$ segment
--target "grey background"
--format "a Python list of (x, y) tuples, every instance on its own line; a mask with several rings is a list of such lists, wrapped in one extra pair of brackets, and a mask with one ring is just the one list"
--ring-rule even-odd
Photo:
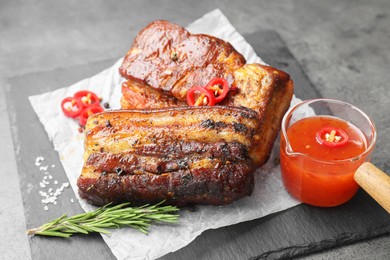
[[(0, 221), (3, 233), (0, 237), (0, 251), (5, 259), (23, 259), (31, 257), (25, 232), (25, 223), (11, 136), (14, 130), (10, 128), (5, 101), (4, 89), (9, 88), (7, 78), (23, 75), (29, 73), (64, 68), (121, 57), (128, 49), (138, 30), (154, 19), (166, 19), (185, 25), (216, 8), (220, 8), (241, 34), (248, 34), (261, 30), (275, 30), (281, 35), (290, 50), (301, 65), (322, 96), (340, 99), (358, 106), (369, 114), (378, 126), (378, 136), (385, 141), (377, 144), (373, 159), (382, 169), (390, 169), (390, 140), (389, 136), (390, 116), (389, 68), (390, 54), (390, 1), (227, 1), (117, 1), (109, 3), (105, 1), (8, 1), (1, 0), (0, 5), (0, 116), (1, 171), (0, 198)], [(313, 255), (307, 258), (330, 259), (334, 258), (365, 259), (373, 256), (378, 259), (390, 257), (390, 237), (387, 236)]]

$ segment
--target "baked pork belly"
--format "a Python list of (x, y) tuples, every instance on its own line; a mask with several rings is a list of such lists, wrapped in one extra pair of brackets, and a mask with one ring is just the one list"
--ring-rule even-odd
[(124, 110), (100, 113), (89, 117), (85, 129), (85, 142), (84, 165), (77, 183), (80, 196), (92, 204), (99, 206), (110, 202), (118, 203), (129, 201), (134, 205), (160, 202), (165, 199), (167, 204), (182, 206), (194, 204), (205, 204), (218, 205), (227, 204), (251, 194), (254, 186), (254, 172), (256, 168), (250, 153), (254, 144), (255, 132), (259, 125), (257, 113), (247, 108), (219, 106), (211, 107), (190, 107), (167, 108), (158, 110)]
[(205, 86), (211, 78), (220, 77), (225, 78), (229, 83), (233, 83), (233, 72), (243, 66), (246, 62), (243, 56), (235, 50), (231, 44), (215, 37), (201, 34), (192, 34), (182, 27), (176, 24), (167, 21), (159, 20), (153, 22), (139, 32), (131, 48), (126, 55), (119, 71), (122, 76), (130, 80), (130, 82), (138, 82), (144, 85), (157, 89), (163, 93), (167, 93), (172, 96), (181, 101), (185, 101), (188, 89), (194, 86)]
[[(244, 57), (225, 41), (208, 35), (190, 33), (180, 26), (166, 21), (155, 21), (142, 30), (137, 36), (131, 48), (126, 55), (118, 72), (128, 80), (122, 85), (121, 111), (106, 112), (89, 117), (86, 127), (84, 163), (81, 175), (78, 180), (79, 194), (90, 203), (96, 205), (103, 205), (110, 202), (117, 203), (128, 201), (135, 205), (164, 201), (168, 204), (181, 206), (193, 204), (205, 204), (218, 205), (227, 204), (251, 194), (254, 186), (254, 171), (268, 160), (284, 114), (288, 109), (293, 93), (293, 83), (288, 74), (272, 67), (258, 64), (246, 64)], [(217, 77), (226, 79), (230, 86), (230, 91), (224, 100), (215, 107), (189, 107), (186, 103), (186, 96), (189, 89), (195, 86), (204, 86), (212, 79)]]

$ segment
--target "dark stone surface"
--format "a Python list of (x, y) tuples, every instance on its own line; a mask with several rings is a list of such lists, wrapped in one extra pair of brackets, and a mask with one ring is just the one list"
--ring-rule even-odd
[[(390, 0), (365, 1), (361, 0), (342, 0), (315, 1), (305, 0), (283, 1), (248, 0), (244, 2), (235, 0), (187, 0), (141, 1), (69, 0), (65, 1), (1, 0), (0, 5), (0, 110), (0, 163), (2, 167), (0, 189), (0, 224), (2, 231), (0, 238), (0, 250), (4, 259), (31, 259), (25, 228), (23, 205), (26, 211), (38, 210), (22, 203), (16, 166), (14, 150), (18, 158), (21, 150), (40, 145), (31, 142), (25, 147), (12, 143), (12, 135), (18, 131), (30, 135), (30, 131), (17, 129), (15, 124), (10, 125), (8, 119), (15, 123), (16, 111), (8, 109), (3, 91), (14, 87), (7, 84), (6, 78), (44, 71), (52, 71), (56, 68), (68, 68), (76, 77), (62, 78), (56, 74), (52, 88), (70, 84), (75, 80), (91, 75), (107, 65), (94, 67), (96, 62), (119, 58), (126, 52), (138, 30), (154, 19), (167, 19), (185, 25), (216, 8), (220, 8), (240, 33), (248, 35), (256, 31), (267, 30), (277, 31), (281, 35), (289, 49), (308, 77), (324, 97), (341, 99), (358, 106), (369, 114), (377, 125), (378, 143), (374, 151), (373, 162), (385, 171), (390, 171), (390, 94), (388, 65), (390, 61)], [(390, 259), (390, 235), (338, 247), (322, 253), (311, 254), (303, 259)], [(39, 92), (42, 79), (35, 78), (37, 85), (25, 80), (23, 91)], [(46, 258), (67, 258), (65, 252), (55, 252), (42, 244), (41, 252), (47, 250), (53, 254)], [(240, 244), (239, 248), (246, 248), (245, 243), (240, 243), (240, 239), (232, 236), (227, 243)], [(92, 64), (87, 72), (76, 65)], [(301, 85), (299, 79), (294, 79), (297, 87)], [(79, 209), (74, 204), (71, 214)], [(266, 55), (260, 52), (260, 56), (267, 60)], [(42, 73), (40, 77), (45, 77), (46, 73)], [(51, 158), (55, 159), (57, 155), (53, 154)], [(33, 255), (37, 259), (45, 258)]]
[[(162, 259), (232, 259), (241, 258), (264, 259), (287, 258), (308, 254), (352, 242), (390, 233), (389, 215), (381, 208), (364, 192), (360, 191), (354, 199), (342, 206), (329, 209), (316, 208), (304, 205), (300, 205), (288, 210), (259, 219), (227, 227), (206, 231), (188, 246), (176, 252), (167, 255)], [(50, 171), (60, 183), (67, 180), (58, 158), (58, 154), (54, 151), (43, 127), (32, 110), (26, 97), (65, 86), (96, 73), (112, 64), (115, 60), (110, 60), (66, 69), (57, 69), (50, 72), (35, 73), (10, 79), (11, 88), (7, 92), (8, 107), (11, 119), (16, 154), (20, 183), (28, 228), (37, 226), (64, 213), (75, 214), (83, 211), (77, 203), (71, 203), (70, 198), (76, 199), (71, 189), (66, 190), (58, 200), (59, 205), (48, 211), (42, 210), (41, 197), (36, 189), (28, 191), (31, 182), (37, 187), (42, 173), (34, 166), (35, 158), (42, 155), (47, 163), (58, 165)], [(280, 67), (290, 73), (297, 83), (296, 94), (303, 99), (318, 97), (318, 93), (291, 54), (278, 34), (272, 31), (264, 31), (244, 36), (269, 64)], [(34, 237), (30, 239), (31, 253), (34, 258), (45, 259), (57, 254), (72, 259), (90, 258), (97, 259), (113, 259), (112, 254), (99, 235), (87, 236), (76, 236), (69, 240)], [(30, 82), (27, 89), (25, 82)], [(31, 139), (35, 140), (32, 145)]]
[[(49, 165), (49, 173), (60, 185), (68, 181), (57, 153), (49, 139), (45, 130), (31, 106), (28, 99), (29, 96), (53, 90), (92, 75), (113, 64), (113, 60), (84, 66), (79, 66), (64, 70), (58, 69), (48, 72), (31, 74), (21, 77), (10, 79), (11, 89), (7, 93), (8, 108), (10, 112), (15, 115), (10, 121), (13, 131), (12, 135), (16, 151), (16, 159), (25, 214), (27, 228), (37, 227), (66, 213), (72, 215), (84, 212), (79, 205), (71, 188), (66, 189), (58, 196), (57, 205), (51, 205), (48, 211), (44, 211), (44, 205), (41, 201), (42, 197), (39, 193), (40, 187), (39, 183), (44, 175), (34, 164), (38, 156), (44, 157), (43, 165)], [(89, 259), (115, 259), (110, 250), (98, 233), (87, 237), (75, 236), (70, 239), (52, 238), (35, 236), (29, 238), (32, 258), (41, 259)], [(26, 82), (30, 83), (32, 87), (26, 88)], [(55, 187), (52, 183), (49, 187)], [(52, 163), (55, 167), (51, 168)], [(75, 200), (72, 204), (71, 199)]]
[(359, 191), (356, 197), (344, 205), (335, 208), (327, 209), (311, 207), (306, 205), (300, 205), (282, 212), (263, 218), (215, 230), (209, 230), (205, 232), (186, 247), (168, 255), (164, 259), (184, 259), (187, 255), (195, 259), (288, 259), (339, 246), (371, 237), (390, 233), (389, 215), (380, 207), (363, 191)]

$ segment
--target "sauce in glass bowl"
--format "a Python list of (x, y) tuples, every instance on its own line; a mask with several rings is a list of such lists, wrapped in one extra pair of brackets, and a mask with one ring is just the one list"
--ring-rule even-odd
[[(294, 110), (300, 107), (292, 109), (283, 121), (280, 145), (280, 156), (282, 179), (287, 191), (294, 197), (303, 202), (315, 206), (327, 207), (340, 205), (351, 199), (355, 194), (359, 187), (354, 178), (354, 174), (361, 164), (369, 160), (375, 138), (375, 131), (372, 137), (354, 124), (331, 114), (334, 113), (321, 113), (317, 116), (294, 116)], [(309, 102), (323, 102), (318, 100)], [(339, 102), (330, 100), (329, 102)], [(361, 120), (355, 121), (359, 123)], [(336, 103), (335, 106), (340, 105)]]

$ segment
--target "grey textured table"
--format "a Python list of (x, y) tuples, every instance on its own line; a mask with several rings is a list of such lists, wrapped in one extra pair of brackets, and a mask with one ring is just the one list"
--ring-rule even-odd
[[(104, 1), (64, 1), (55, 4), (50, 1), (0, 1), (0, 8), (0, 82), (2, 87), (0, 93), (0, 114), (1, 118), (0, 125), (2, 130), (0, 134), (2, 171), (0, 173), (3, 180), (0, 185), (0, 222), (2, 226), (3, 234), (0, 239), (0, 250), (4, 259), (16, 259), (27, 258), (31, 256), (27, 238), (24, 233), (25, 229), (25, 222), (13, 150), (18, 153), (19, 147), (14, 147), (10, 137), (14, 134), (15, 129), (10, 127), (7, 118), (7, 110), (3, 90), (11, 88), (7, 79), (30, 73), (70, 67), (117, 58), (125, 53), (138, 30), (152, 20), (161, 18), (170, 20), (185, 25), (207, 12), (217, 8), (221, 9), (241, 34), (249, 34), (261, 30), (273, 30), (279, 33), (312, 82), (323, 96), (341, 99), (359, 106), (371, 116), (377, 125), (380, 140), (374, 154), (374, 162), (383, 169), (390, 169), (390, 140), (389, 136), (390, 116), (388, 112), (390, 101), (388, 65), (390, 61), (390, 2), (384, 0), (367, 3), (356, 1), (323, 1), (314, 3), (310, 1), (273, 2), (267, 1), (248, 1), (244, 4), (237, 1), (180, 1), (138, 2), (122, 1), (112, 5)], [(363, 259), (370, 258), (384, 259), (390, 257), (390, 236), (386, 236), (357, 243), (306, 257), (310, 259), (337, 258)]]

